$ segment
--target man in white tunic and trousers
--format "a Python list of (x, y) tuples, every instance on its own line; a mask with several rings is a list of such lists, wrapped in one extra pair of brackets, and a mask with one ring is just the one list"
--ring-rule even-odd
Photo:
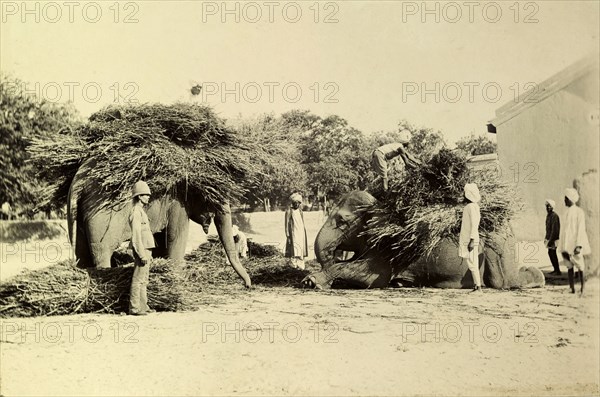
[(579, 195), (576, 189), (572, 188), (567, 188), (565, 192), (565, 196), (564, 200), (567, 210), (564, 217), (564, 224), (560, 239), (562, 256), (568, 270), (569, 282), (571, 293), (575, 293), (574, 278), (574, 267), (577, 268), (581, 284), (581, 289), (580, 293), (583, 294), (584, 286), (584, 276), (585, 266), (584, 255), (590, 255), (591, 249), (586, 231), (585, 222), (585, 214), (583, 210), (575, 204), (579, 201)]
[(461, 228), (459, 238), (459, 257), (464, 258), (471, 273), (474, 283), (473, 292), (481, 293), (481, 279), (479, 271), (479, 236), (480, 208), (478, 204), (481, 198), (478, 188), (476, 184), (466, 184), (464, 190), (465, 200), (467, 204), (463, 210)]
[(286, 245), (285, 256), (290, 258), (290, 266), (303, 270), (305, 269), (304, 258), (308, 256), (308, 249), (306, 229), (305, 228), (303, 214), (301, 207), (302, 201), (302, 195), (295, 193), (290, 196), (291, 206), (285, 211), (285, 220), (284, 224), (286, 236)]

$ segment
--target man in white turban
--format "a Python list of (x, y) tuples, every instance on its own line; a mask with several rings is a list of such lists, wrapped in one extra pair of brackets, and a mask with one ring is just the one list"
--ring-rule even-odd
[(564, 217), (564, 227), (560, 239), (562, 256), (568, 269), (569, 283), (571, 289), (571, 293), (575, 293), (574, 280), (574, 267), (577, 267), (581, 285), (581, 294), (583, 294), (584, 286), (584, 274), (585, 268), (584, 255), (590, 254), (591, 250), (585, 226), (585, 214), (583, 210), (575, 204), (579, 201), (579, 195), (576, 189), (568, 188), (565, 191), (564, 203), (568, 207)]
[(304, 258), (308, 256), (308, 251), (307, 236), (301, 207), (302, 201), (302, 197), (299, 193), (295, 193), (290, 196), (291, 206), (286, 210), (284, 223), (286, 238), (286, 244), (285, 257), (290, 258), (290, 265), (295, 268), (305, 270)]
[(481, 279), (479, 271), (479, 235), (480, 209), (478, 203), (481, 198), (478, 188), (476, 184), (466, 184), (464, 188), (464, 194), (467, 204), (463, 210), (459, 240), (459, 257), (464, 258), (471, 273), (474, 283), (473, 292), (482, 293), (481, 284)]
[(421, 162), (407, 151), (410, 141), (410, 132), (406, 129), (401, 129), (398, 142), (394, 142), (383, 145), (374, 150), (372, 154), (372, 168), (378, 177), (382, 179), (384, 192), (388, 190), (388, 174), (389, 170), (388, 161), (398, 156), (401, 156), (403, 166), (409, 168), (414, 168), (421, 164)]
[(552, 199), (546, 199), (545, 204), (547, 214), (545, 223), (546, 231), (544, 243), (548, 251), (548, 255), (554, 270), (549, 275), (561, 275), (558, 258), (556, 251), (556, 241), (558, 241), (560, 236), (560, 220), (558, 214), (554, 211), (556, 204)]

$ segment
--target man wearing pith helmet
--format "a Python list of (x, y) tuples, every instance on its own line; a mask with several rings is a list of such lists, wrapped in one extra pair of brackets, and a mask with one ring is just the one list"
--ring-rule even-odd
[(147, 303), (147, 286), (149, 279), (150, 264), (152, 259), (152, 254), (151, 249), (155, 247), (155, 241), (150, 226), (149, 220), (143, 207), (149, 203), (151, 192), (147, 183), (143, 181), (138, 181), (133, 186), (132, 193), (133, 207), (129, 219), (132, 232), (132, 236), (130, 246), (133, 252), (135, 266), (130, 289), (130, 298), (129, 313), (132, 315), (144, 315), (155, 310), (150, 309)]

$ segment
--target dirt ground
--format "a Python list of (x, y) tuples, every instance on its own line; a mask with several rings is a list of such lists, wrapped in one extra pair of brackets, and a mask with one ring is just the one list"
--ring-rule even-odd
[[(0, 320), (0, 396), (41, 395), (45, 396), (244, 395), (598, 395), (600, 380), (599, 335), (600, 283), (597, 278), (589, 280), (584, 297), (569, 294), (564, 277), (551, 279), (545, 288), (519, 291), (501, 291), (486, 289), (484, 295), (474, 295), (465, 290), (410, 289), (313, 291), (289, 287), (243, 289), (241, 285), (208, 296), (202, 310), (182, 313), (156, 313), (141, 317), (90, 314), (58, 317), (10, 318)], [(3, 253), (3, 277), (16, 273), (19, 266), (33, 268), (41, 265), (22, 262), (11, 245)], [(542, 249), (536, 263), (545, 272), (552, 270)], [(257, 241), (275, 241), (276, 235), (248, 234)], [(190, 247), (197, 246), (198, 239), (190, 239)], [(278, 224), (266, 230), (279, 231)]]
[(596, 278), (588, 283), (587, 293), (582, 297), (568, 293), (564, 285), (524, 291), (487, 291), (480, 297), (462, 290), (400, 289), (361, 291), (311, 291), (289, 288), (243, 290), (211, 301), (201, 311), (184, 313), (156, 313), (141, 317), (90, 314), (73, 316), (1, 320), (1, 394), (5, 396), (30, 395), (336, 395), (597, 395), (599, 390), (598, 313), (599, 284)]

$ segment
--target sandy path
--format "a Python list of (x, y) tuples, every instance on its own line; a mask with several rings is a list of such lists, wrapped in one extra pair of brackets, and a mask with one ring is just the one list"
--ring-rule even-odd
[(597, 395), (599, 382), (599, 281), (589, 281), (587, 294), (582, 298), (569, 294), (566, 286), (549, 286), (544, 289), (524, 291), (489, 291), (480, 297), (457, 290), (306, 291), (288, 288), (237, 290), (235, 295), (212, 301), (202, 311), (186, 313), (159, 313), (141, 317), (90, 314), (64, 317), (2, 320), (1, 369), (1, 395), (21, 395), (401, 395), (430, 394), (453, 395), (560, 395)]

